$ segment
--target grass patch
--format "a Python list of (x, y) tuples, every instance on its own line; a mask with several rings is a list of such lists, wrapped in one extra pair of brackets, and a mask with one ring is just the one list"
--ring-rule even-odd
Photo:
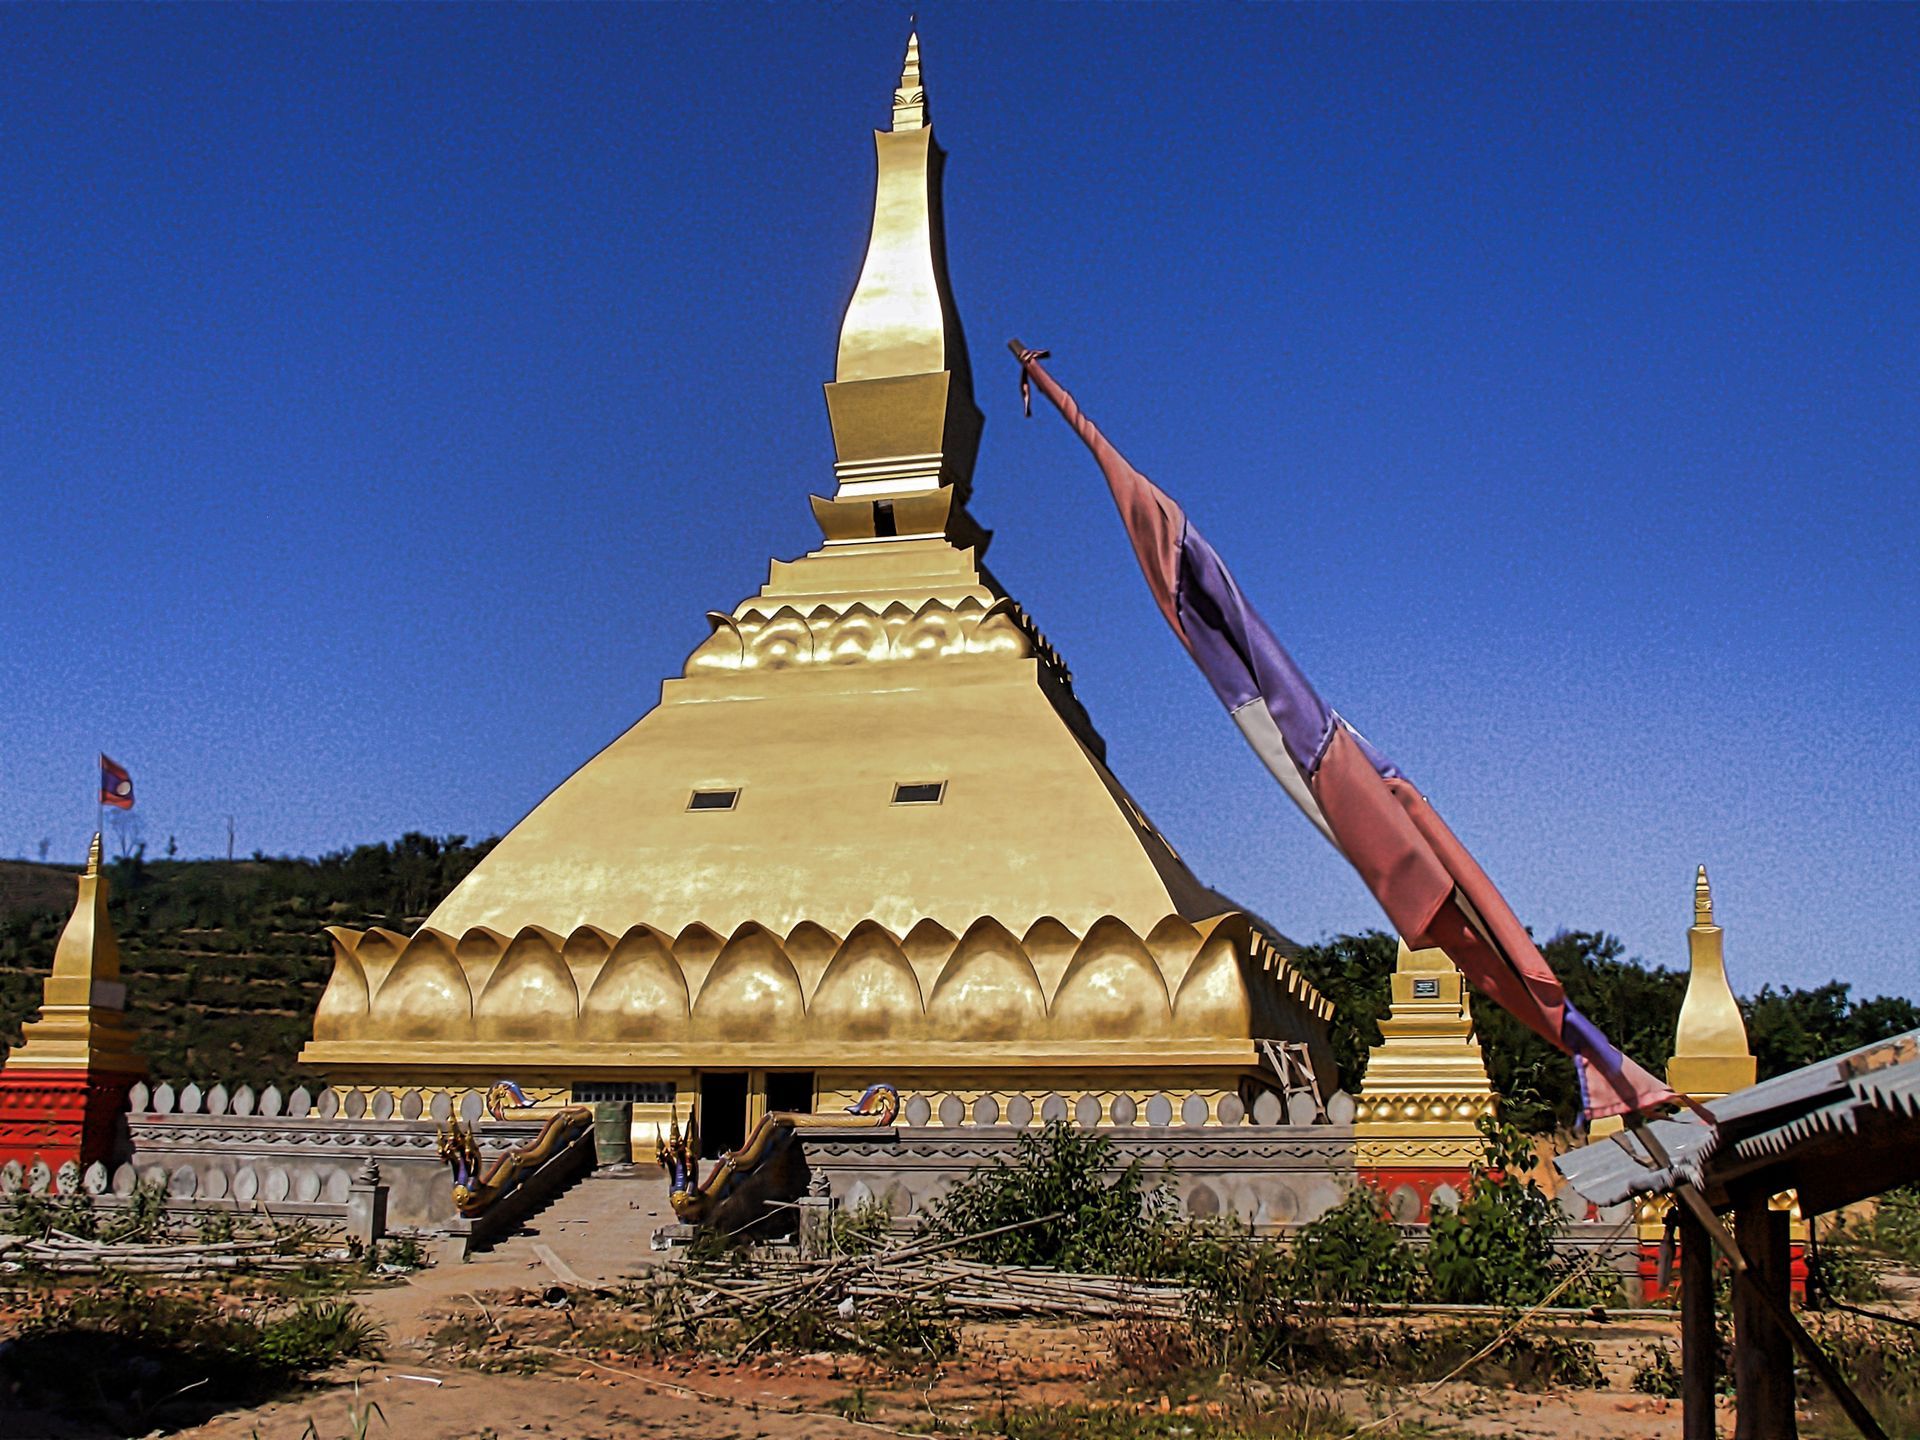
[(1458, 1379), (1525, 1390), (1603, 1387), (1606, 1378), (1592, 1343), (1534, 1327), (1506, 1337), (1483, 1357), (1472, 1359), (1501, 1335), (1503, 1326), (1494, 1321), (1425, 1325), (1415, 1322), (1347, 1322), (1313, 1316), (1295, 1317), (1248, 1334), (1223, 1336), (1215, 1327), (1151, 1322), (1119, 1326), (1112, 1340), (1115, 1375), (1134, 1386), (1166, 1394), (1191, 1388), (1197, 1375), (1222, 1373), (1282, 1379), (1301, 1386), (1363, 1379), (1392, 1384), (1418, 1384), (1439, 1380), (1466, 1364)]
[(346, 1359), (377, 1357), (385, 1340), (384, 1329), (350, 1302), (308, 1300), (286, 1307), (252, 1309), (224, 1306), (207, 1294), (148, 1286), (126, 1279), (58, 1295), (38, 1293), (17, 1334), (0, 1353), (0, 1374), (24, 1403), (122, 1427), (128, 1433), (143, 1433), (163, 1419), (188, 1423), (232, 1404), (262, 1400)]
[[(1346, 1440), (1360, 1428), (1331, 1396), (1308, 1390), (1292, 1390), (1257, 1401), (1244, 1397), (1193, 1400), (1176, 1405), (1096, 1404), (1002, 1406), (973, 1424), (974, 1432), (1014, 1440)], [(1408, 1440), (1434, 1434), (1421, 1425), (1402, 1425), (1368, 1431), (1387, 1440)]]
[[(1810, 1321), (1816, 1336), (1871, 1413), (1891, 1437), (1920, 1436), (1920, 1332), (1858, 1317), (1822, 1317)], [(1804, 1376), (1800, 1385), (1813, 1416), (1804, 1433), (1822, 1440), (1856, 1436), (1857, 1432), (1836, 1401), (1818, 1381)]]

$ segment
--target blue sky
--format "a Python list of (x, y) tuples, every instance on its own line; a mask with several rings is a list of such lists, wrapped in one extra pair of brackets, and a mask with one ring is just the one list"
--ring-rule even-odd
[[(1695, 863), (1713, 870), (1736, 986), (1846, 978), (1865, 990), (1920, 994), (1920, 641), (1916, 641), (1920, 336), (1920, 11), (1906, 7), (1045, 7), (923, 7), (926, 80), (948, 165), (949, 248), (987, 420), (973, 510), (996, 533), (990, 562), (1065, 655), (1122, 775), (1201, 875), (1303, 940), (1381, 922), (1363, 887), (1285, 804), (1157, 618), (1090, 461), (1053, 416), (1022, 422), (1005, 337), (1051, 346), (1057, 372), (1139, 466), (1180, 497), (1324, 693), (1420, 782), (1534, 926), (1610, 928), (1648, 960), (1681, 960)], [(92, 821), (92, 754), (102, 748), (133, 770), (150, 841), (214, 854), (234, 813), (242, 852), (311, 853), (412, 830), (498, 832), (648, 707), (721, 609), (817, 541), (805, 498), (832, 485), (821, 391), (866, 237), (872, 155), (906, 28), (902, 7), (827, 7), (7, 8), (0, 36), (0, 853), (78, 856)]]

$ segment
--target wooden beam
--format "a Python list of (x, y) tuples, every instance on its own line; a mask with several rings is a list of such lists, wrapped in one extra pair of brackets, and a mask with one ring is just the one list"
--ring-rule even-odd
[(1680, 1249), (1682, 1394), (1684, 1440), (1715, 1440), (1715, 1402), (1718, 1380), (1714, 1248), (1706, 1230), (1688, 1209), (1678, 1208), (1678, 1241)]
[(1733, 1296), (1736, 1421), (1734, 1440), (1797, 1440), (1794, 1394), (1792, 1335), (1776, 1323), (1769, 1297), (1783, 1307), (1790, 1303), (1789, 1216), (1772, 1209), (1766, 1192), (1749, 1192), (1738, 1200), (1734, 1213), (1738, 1245), (1748, 1261), (1748, 1284), (1736, 1285)]
[[(1884, 1430), (1845, 1379), (1840, 1370), (1792, 1312), (1790, 1288), (1779, 1297), (1754, 1283), (1747, 1257), (1710, 1206), (1698, 1187), (1675, 1175), (1671, 1193), (1705, 1229), (1716, 1249), (1728, 1260), (1736, 1295), (1743, 1291), (1769, 1315), (1836, 1400), (1866, 1440), (1888, 1440)], [(1626, 1123), (1640, 1139), (1656, 1165), (1672, 1173), (1673, 1163), (1650, 1126), (1639, 1116), (1629, 1116)]]

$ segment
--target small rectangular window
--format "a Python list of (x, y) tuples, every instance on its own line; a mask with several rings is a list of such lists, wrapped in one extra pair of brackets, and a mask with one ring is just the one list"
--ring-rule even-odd
[(575, 1104), (615, 1102), (666, 1104), (673, 1102), (677, 1096), (677, 1086), (673, 1081), (663, 1082), (577, 1082), (573, 1084), (571, 1098)]
[(893, 537), (897, 535), (897, 529), (893, 503), (889, 501), (884, 500), (873, 502), (873, 517), (876, 537)]
[(940, 804), (944, 795), (945, 781), (928, 782), (896, 783), (892, 804), (898, 805)]
[(692, 811), (729, 811), (735, 808), (739, 794), (738, 788), (723, 790), (695, 790), (692, 794), (687, 808)]

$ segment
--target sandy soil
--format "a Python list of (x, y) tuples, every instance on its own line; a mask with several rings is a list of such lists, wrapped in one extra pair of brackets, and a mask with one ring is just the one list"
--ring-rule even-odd
[[(602, 1440), (676, 1436), (692, 1440), (807, 1440), (892, 1434), (963, 1433), (977, 1426), (992, 1434), (991, 1417), (1003, 1401), (1064, 1404), (1087, 1399), (1087, 1378), (985, 1371), (961, 1359), (923, 1387), (909, 1377), (834, 1378), (814, 1362), (725, 1373), (709, 1368), (667, 1372), (618, 1361), (601, 1369), (562, 1361), (538, 1376), (494, 1375), (434, 1368), (378, 1367), (320, 1393), (221, 1418), (184, 1434), (203, 1440), (303, 1440), (311, 1426), (324, 1440), (355, 1435), (354, 1417), (377, 1404), (369, 1434), (479, 1440), (547, 1434)], [(1533, 1396), (1452, 1385), (1412, 1406), (1403, 1416), (1455, 1434), (1560, 1437), (1576, 1440), (1670, 1440), (1681, 1433), (1676, 1405), (1629, 1393), (1593, 1391)], [(1405, 1397), (1373, 1395), (1355, 1387), (1339, 1393), (1341, 1403), (1355, 1417), (1377, 1417)], [(853, 1401), (858, 1383), (866, 1422), (835, 1416), (831, 1407)], [(1201, 1402), (1169, 1408), (1199, 1414), (1207, 1407)]]
[[(737, 1364), (701, 1356), (653, 1364), (610, 1350), (583, 1350), (579, 1319), (591, 1309), (541, 1303), (553, 1286), (579, 1294), (569, 1275), (597, 1286), (620, 1282), (659, 1260), (646, 1241), (667, 1216), (663, 1184), (628, 1181), (589, 1181), (567, 1194), (525, 1234), (468, 1263), (444, 1262), (402, 1284), (355, 1297), (389, 1328), (384, 1361), (345, 1368), (308, 1391), (252, 1410), (229, 1412), (179, 1434), (201, 1440), (341, 1440), (360, 1435), (418, 1440), (501, 1440), (533, 1434), (588, 1440), (682, 1437), (686, 1440), (820, 1440), (881, 1434), (992, 1433), (991, 1418), (1003, 1404), (1083, 1404), (1102, 1393), (1118, 1404), (1160, 1404), (1124, 1396), (1100, 1327), (969, 1326), (958, 1357), (920, 1374), (889, 1373), (855, 1356), (760, 1357)], [(1678, 1440), (1678, 1406), (1630, 1392), (1625, 1381), (1644, 1343), (1671, 1331), (1666, 1322), (1618, 1322), (1581, 1331), (1598, 1345), (1615, 1389), (1534, 1395), (1457, 1384), (1424, 1394), (1347, 1387), (1335, 1397), (1352, 1416), (1373, 1418), (1405, 1405), (1404, 1417), (1452, 1434), (1564, 1437), (1583, 1440)], [(101, 1432), (64, 1428), (51, 1417), (0, 1413), (0, 1440), (62, 1440)], [(1167, 1408), (1202, 1413), (1209, 1402), (1175, 1398)]]

